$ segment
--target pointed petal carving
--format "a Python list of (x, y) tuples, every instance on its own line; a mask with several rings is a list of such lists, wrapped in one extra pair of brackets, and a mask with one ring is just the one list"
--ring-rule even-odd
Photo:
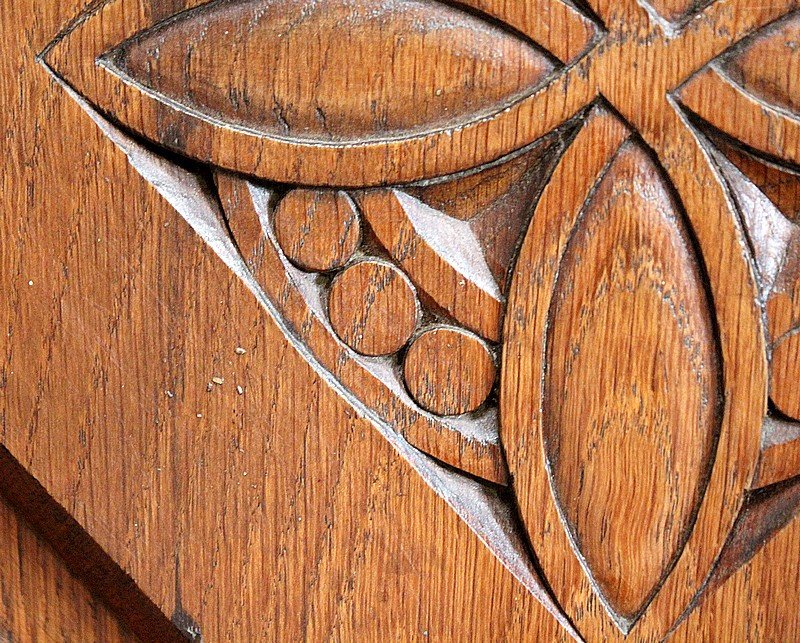
[[(568, 27), (570, 43), (561, 53), (568, 58), (587, 45), (587, 20), (565, 0), (537, 0), (534, 5), (485, 0), (468, 3), (373, 0), (238, 0), (223, 3), (186, 0), (185, 11), (170, 17), (152, 13), (145, 0), (110, 0), (91, 6), (43, 51), (40, 58), (93, 105), (138, 135), (198, 161), (276, 182), (306, 185), (379, 186), (425, 180), (469, 170), (520, 150), (561, 125), (590, 103), (595, 91), (578, 70), (564, 67), (525, 34), (545, 35), (554, 40)], [(327, 48), (325, 39), (346, 36), (353, 46)], [(351, 57), (375, 57), (376, 65), (351, 65)], [(361, 91), (337, 91), (341, 86), (359, 87)], [(296, 60), (304, 60), (303, 73), (299, 75)], [(565, 98), (561, 92), (567, 85), (573, 89)], [(548, 4), (547, 12), (534, 10)], [(515, 21), (506, 28), (503, 19)]]
[[(680, 101), (690, 110), (726, 134), (759, 151), (800, 166), (800, 118), (788, 114), (751, 96), (740, 86), (728, 79), (718, 67), (712, 66), (700, 72), (679, 91)], [(727, 105), (725, 110), (711, 108), (720, 104)]]
[[(238, 0), (208, 4), (180, 14), (127, 40), (99, 59), (110, 71), (150, 92), (157, 100), (215, 122), (261, 134), (291, 139), (360, 142), (376, 137), (406, 136), (452, 126), (498, 111), (538, 85), (555, 67), (547, 56), (517, 36), (450, 5), (402, 0), (395, 2), (355, 2), (332, 0), (310, 3), (305, 0)], [(347, 47), (332, 47), (330, 42), (347, 39)], [(467, 75), (474, 80), (470, 85), (461, 81)], [(370, 64), (352, 64), (369, 59)], [(301, 60), (303, 73), (296, 72)]]
[[(731, 420), (729, 406), (723, 405), (723, 351), (732, 349), (720, 339), (742, 316), (714, 314), (707, 285), (724, 283), (726, 267), (699, 255), (682, 206), (692, 204), (692, 231), (703, 218), (701, 193), (692, 191), (679, 203), (667, 176), (686, 182), (685, 173), (663, 171), (638, 137), (630, 137), (620, 120), (599, 106), (593, 110), (560, 161), (537, 206), (515, 268), (505, 320), (500, 396), (501, 432), (522, 515), (541, 566), (558, 599), (581, 632), (602, 640), (635, 631), (644, 641), (661, 639), (703, 582), (739, 512), (742, 490), (752, 479), (758, 456), (758, 437)], [(738, 269), (747, 274), (747, 259), (733, 219), (718, 227), (737, 253)], [(718, 179), (707, 166), (697, 166), (698, 186)], [(754, 351), (750, 334), (739, 337), (735, 351)], [(714, 184), (722, 215), (728, 215), (721, 186)], [(766, 384), (756, 359), (751, 378)], [(658, 348), (663, 344), (683, 347), (668, 354)], [(700, 146), (687, 151), (704, 163)], [(726, 372), (725, 381), (740, 386), (744, 383)], [(746, 419), (755, 423), (756, 404)]]
[(565, 0), (528, 0), (524, 2), (509, 2), (505, 0), (462, 0), (462, 4), (475, 8), (499, 19), (526, 35), (557, 57), (563, 64), (570, 64), (589, 48), (599, 32), (598, 26), (589, 18)]
[[(619, 622), (634, 623), (679, 554), (703, 493), (714, 450), (720, 400), (720, 368), (709, 305), (682, 218), (650, 157), (635, 143), (622, 148), (588, 203), (562, 260), (551, 312), (543, 406), (545, 452), (550, 466), (553, 487), (572, 537), (603, 599)], [(683, 353), (661, 351), (662, 346), (685, 346)], [(636, 507), (637, 517), (625, 516), (625, 507)], [(597, 371), (599, 354), (605, 356)]]
[[(800, 116), (800, 36), (800, 14), (795, 12), (763, 29), (749, 38), (744, 47), (739, 48), (721, 62), (721, 67), (729, 78), (765, 104), (773, 106)], [(769, 59), (770, 65), (762, 64)]]

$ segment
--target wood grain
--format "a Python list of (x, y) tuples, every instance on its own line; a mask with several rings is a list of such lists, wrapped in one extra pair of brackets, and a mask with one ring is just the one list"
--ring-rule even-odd
[(775, 484), (797, 476), (797, 472), (800, 468), (800, 423), (772, 417), (766, 417), (762, 431), (762, 449), (757, 474), (752, 486), (756, 488), (760, 488)]
[[(54, 513), (21, 496), (20, 515), (59, 516), (93, 549), (72, 548), (74, 560), (112, 571), (105, 598), (120, 623), (157, 621), (169, 636), (202, 634), (203, 640), (563, 640), (658, 641), (675, 628), (673, 640), (789, 640), (800, 627), (795, 603), (800, 586), (796, 478), (800, 471), (800, 433), (794, 417), (800, 262), (797, 197), (799, 138), (795, 0), (580, 0), (319, 0), (107, 0), (45, 4), (24, 0), (3, 7), (0, 138), (3, 151), (0, 289), (6, 294), (0, 343), (0, 443)], [(38, 613), (75, 638), (125, 636), (105, 615), (92, 623), (77, 586), (51, 563), (19, 582), (16, 561), (5, 561), (0, 584), (12, 576), (14, 627), (29, 633)], [(20, 608), (22, 592), (50, 594), (64, 582), (75, 601)], [(400, 284), (419, 298), (406, 305), (384, 287)], [(51, 560), (26, 536), (21, 554)], [(436, 342), (443, 326), (459, 343)]]
[[(577, 628), (592, 638), (616, 640), (633, 623), (622, 620), (615, 622), (607, 615), (561, 527), (562, 518), (553, 498), (548, 470), (542, 462), (543, 440), (542, 415), (539, 411), (540, 374), (548, 364), (536, 347), (543, 347), (558, 263), (552, 257), (561, 257), (588, 194), (628, 132), (615, 118), (599, 109), (592, 112), (556, 170), (539, 203), (519, 258), (509, 300), (504, 341), (503, 371), (501, 375), (501, 431), (522, 512), (534, 547), (547, 578), (553, 583), (558, 600), (570, 614), (578, 615)], [(730, 398), (717, 436), (716, 459), (701, 505), (680, 556), (632, 632), (635, 640), (656, 640), (664, 635), (680, 615), (679, 603), (688, 604), (729, 533), (739, 509), (743, 489), (750, 483), (758, 456), (758, 439), (765, 409), (753, 398), (737, 409)], [(705, 266), (725, 266), (724, 272), (708, 274), (712, 289), (726, 290), (733, 265), (748, 273), (746, 249), (735, 242), (728, 247), (738, 254), (728, 253), (722, 263), (709, 263), (709, 250), (720, 251), (719, 238), (723, 218), (710, 227), (710, 199), (714, 198), (721, 217), (729, 216), (723, 191), (711, 191), (712, 182), (703, 178), (705, 163), (702, 152), (694, 147), (697, 161), (691, 175), (672, 166), (671, 180), (681, 182), (684, 204), (706, 261)], [(738, 368), (745, 356), (750, 354), (746, 378), (735, 370), (725, 372), (727, 385), (753, 390), (756, 377), (766, 389), (764, 366), (751, 344), (759, 335), (759, 322), (754, 307), (742, 310), (743, 301), (714, 295), (716, 324), (723, 323), (728, 313), (737, 325), (749, 317), (751, 332), (723, 335), (722, 363), (731, 363), (733, 354)], [(645, 471), (627, 473), (633, 479), (652, 476), (650, 463)], [(695, 181), (703, 186), (703, 209), (699, 204), (699, 194), (691, 188)], [(661, 145), (674, 146), (678, 142), (656, 132)], [(734, 222), (728, 217), (725, 233), (737, 238)], [(679, 128), (672, 131), (683, 138), (684, 153), (689, 142)], [(647, 358), (647, 352), (636, 354), (636, 361)], [(615, 454), (613, 463), (626, 461)], [(740, 422), (746, 422), (750, 428), (744, 431)], [(701, 211), (706, 219), (693, 218)], [(584, 150), (598, 150), (597, 154), (587, 154)], [(733, 308), (726, 313), (725, 306), (735, 304)], [(739, 480), (733, 484), (731, 471)], [(615, 582), (632, 582), (618, 577)], [(626, 480), (623, 468), (618, 475)]]
[(464, 174), (406, 187), (404, 191), (435, 210), (452, 217), (467, 221), (481, 248), (486, 262), (495, 280), (503, 293), (507, 291), (513, 266), (524, 234), (529, 224), (535, 205), (567, 142), (574, 133), (574, 127), (565, 126), (535, 142), (520, 153), (501, 159), (495, 163)]
[(114, 614), (86, 589), (79, 579), (72, 575), (52, 549), (11, 506), (4, 498), (0, 495), (0, 641), (7, 643), (31, 641), (80, 641), (88, 643), (133, 643), (139, 640), (118, 621)]
[(800, 382), (797, 377), (800, 372), (800, 333), (796, 332), (778, 342), (772, 352), (771, 369), (771, 380), (770, 395), (773, 402), (783, 414), (800, 422)]
[(800, 112), (800, 50), (797, 45), (800, 35), (800, 16), (793, 14), (782, 20), (778, 21), (756, 35), (742, 48), (724, 62), (723, 68), (729, 77), (763, 102), (796, 113)]
[[(405, 390), (399, 377), (393, 380), (386, 378), (385, 362), (374, 364), (367, 363), (338, 338), (330, 324), (324, 305), (328, 291), (301, 279), (301, 275), (287, 273), (281, 259), (277, 244), (267, 237), (270, 215), (268, 202), (265, 212), (257, 213), (253, 196), (255, 187), (242, 178), (220, 172), (215, 179), (226, 219), (249, 270), (274, 306), (278, 307), (286, 325), (283, 329), (313, 355), (323, 369), (322, 375), (329, 382), (340, 384), (386, 423), (388, 427), (406, 437), (414, 446), (446, 463), (493, 482), (503, 484), (507, 483), (507, 469), (497, 440), (489, 433), (482, 439), (462, 431), (461, 427), (444, 423), (438, 418), (413, 407), (413, 401), (400, 399), (396, 392)], [(370, 302), (355, 299), (344, 302), (349, 306), (366, 306)], [(303, 284), (305, 291), (316, 292), (316, 302), (311, 300), (298, 284)], [(399, 360), (393, 356), (395, 367), (392, 372), (400, 372)]]
[[(679, 211), (660, 172), (640, 145), (630, 141), (618, 151), (586, 205), (562, 258), (550, 313), (543, 392), (543, 439), (556, 497), (573, 537), (602, 596), (620, 621), (635, 622), (679, 555), (703, 494), (713, 456), (721, 398), (721, 375), (709, 299), (704, 291), (703, 277)], [(664, 351), (666, 346), (682, 346), (683, 351)]]
[[(151, 91), (156, 98), (218, 122), (261, 133), (301, 139), (358, 141), (430, 131), (485, 116), (535, 88), (553, 69), (551, 59), (521, 39), (450, 5), (422, 3), (411, 0), (357, 3), (331, 0), (310, 4), (303, 0), (242, 0), (199, 7), (141, 33), (109, 52), (101, 60), (109, 69)], [(301, 60), (306, 74), (294, 71)]]
[(704, 7), (711, 3), (714, 0), (645, 0), (646, 4), (661, 18), (669, 23), (682, 23)]
[[(375, 190), (358, 194), (356, 198), (370, 229), (381, 246), (394, 258), (420, 290), (421, 297), (463, 326), (492, 341), (499, 340), (503, 308), (499, 289), (490, 271), (479, 242), (466, 223), (426, 209), (424, 205), (396, 190)], [(438, 248), (431, 247), (431, 239), (438, 239), (442, 245)], [(428, 230), (427, 240), (421, 233), (423, 227)]]
[(293, 190), (284, 196), (276, 208), (274, 216), (274, 227), (277, 240), (287, 257), (296, 265), (304, 270), (320, 272), (340, 268), (352, 258), (361, 243), (361, 225), (360, 216), (349, 196), (343, 192), (304, 190)]
[(436, 327), (420, 334), (409, 347), (404, 360), (404, 379), (413, 398), (423, 407), (439, 415), (457, 415), (475, 411), (486, 401), (495, 383), (496, 367), (489, 348), (478, 336), (456, 328)]
[(353, 349), (363, 354), (377, 356), (388, 355), (398, 352), (408, 341), (418, 325), (420, 314), (416, 295), (412, 285), (402, 273), (390, 264), (373, 261), (363, 261), (347, 268), (334, 279), (329, 294), (328, 309), (332, 325), (338, 336)]

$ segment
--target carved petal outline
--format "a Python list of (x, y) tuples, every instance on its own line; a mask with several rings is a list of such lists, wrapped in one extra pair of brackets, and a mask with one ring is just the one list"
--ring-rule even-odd
[[(165, 109), (163, 102), (98, 66), (95, 62), (117, 45), (160, 22), (152, 19), (144, 0), (106, 0), (86, 11), (42, 52), (41, 59), (76, 91), (107, 115), (146, 138), (187, 156), (227, 169), (278, 182), (361, 187), (407, 182), (455, 173), (499, 158), (532, 142), (561, 124), (563, 117), (541, 118), (541, 96), (560, 76), (553, 78), (527, 96), (495, 114), (449, 129), (397, 139), (367, 141), (354, 145), (286, 140), (229, 129), (204, 119), (182, 114), (178, 125), (166, 136), (161, 136)], [(555, 19), (567, 15), (585, 31), (586, 18), (562, 0), (534, 0), (535, 8)], [(472, 0), (457, 4), (473, 6), (490, 16), (496, 0)], [(537, 12), (531, 10), (530, 25), (536, 25), (534, 36), (548, 31), (547, 21), (532, 20)], [(566, 110), (570, 116), (583, 108), (582, 96), (575, 96)], [(187, 0), (186, 11), (204, 4), (209, 0)], [(563, 11), (546, 11), (552, 4)], [(503, 3), (497, 0), (499, 20)]]
[[(582, 128), (559, 164), (538, 205), (518, 259), (507, 310), (501, 383), (501, 437), (506, 451), (523, 520), (544, 574), (559, 602), (584, 636), (615, 638), (635, 623), (615, 623), (602, 607), (563, 526), (546, 462), (541, 397), (546, 344), (545, 339), (557, 268), (584, 202), (613, 154), (631, 134), (625, 125), (603, 107), (595, 107), (588, 115)], [(734, 400), (726, 399), (717, 454), (693, 529), (679, 558), (653, 599), (635, 625), (642, 638), (662, 639), (697, 593), (732, 528), (755, 470), (759, 451), (758, 435), (751, 426), (730, 422), (731, 415), (741, 412)], [(737, 390), (748, 375), (757, 383), (764, 377), (757, 369), (752, 374), (736, 374), (735, 367), (723, 366), (726, 391)], [(742, 262), (746, 262), (746, 250), (736, 238), (728, 241), (741, 249)], [(603, 149), (608, 156), (584, 154), (585, 149)], [(754, 350), (750, 336), (746, 350)], [(526, 395), (534, 397), (530, 403), (523, 402)], [(736, 351), (745, 350), (739, 339)], [(714, 281), (720, 276), (710, 272)]]

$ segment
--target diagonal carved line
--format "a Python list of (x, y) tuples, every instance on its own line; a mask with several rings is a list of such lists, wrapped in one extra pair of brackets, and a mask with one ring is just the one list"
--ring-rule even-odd
[(668, 633), (667, 638), (678, 628), (699, 605), (738, 570), (749, 562), (770, 540), (793, 521), (800, 511), (800, 476), (749, 492), (735, 525), (711, 572), (693, 600)]
[(0, 493), (9, 503), (57, 553), (71, 573), (79, 579), (93, 594), (99, 598), (122, 623), (144, 642), (163, 643), (185, 643), (187, 637), (150, 599), (134, 581), (70, 514), (4, 446), (0, 445)]

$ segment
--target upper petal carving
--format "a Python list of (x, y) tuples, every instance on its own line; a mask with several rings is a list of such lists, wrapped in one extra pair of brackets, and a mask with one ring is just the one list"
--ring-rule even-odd
[[(738, 51), (734, 50), (723, 63), (723, 68), (728, 76), (750, 93), (767, 104), (787, 110), (800, 117), (800, 13), (796, 12), (774, 23), (756, 34)], [(763, 63), (770, 60), (770, 64)]]
[(634, 622), (678, 557), (704, 492), (714, 452), (721, 395), (720, 370), (710, 308), (695, 255), (676, 206), (654, 162), (635, 140), (622, 147), (585, 209), (563, 256), (551, 310), (544, 382), (543, 418), (545, 453), (551, 471), (553, 490), (574, 542), (603, 599), (619, 623)]
[[(571, 63), (597, 41), (595, 24), (563, 0), (532, 0), (519, 9), (502, 0), (184, 0), (182, 11), (170, 17), (152, 10), (146, 0), (102, 0), (90, 7), (41, 52), (41, 60), (66, 83), (107, 116), (137, 134), (182, 155), (229, 170), (277, 182), (319, 186), (362, 187), (407, 183), (474, 169), (523, 148), (575, 115), (592, 97), (581, 94), (566, 101), (557, 113), (541, 116), (550, 91), (566, 73), (564, 63)], [(566, 39), (571, 43), (553, 55), (545, 48)]]
[(127, 40), (101, 59), (109, 69), (137, 83), (160, 100), (226, 125), (293, 139), (360, 142), (368, 138), (400, 136), (452, 126), (498, 110), (536, 87), (554, 68), (554, 61), (527, 41), (473, 15), (443, 3), (414, 0), (229, 0), (211, 3), (181, 14)]

